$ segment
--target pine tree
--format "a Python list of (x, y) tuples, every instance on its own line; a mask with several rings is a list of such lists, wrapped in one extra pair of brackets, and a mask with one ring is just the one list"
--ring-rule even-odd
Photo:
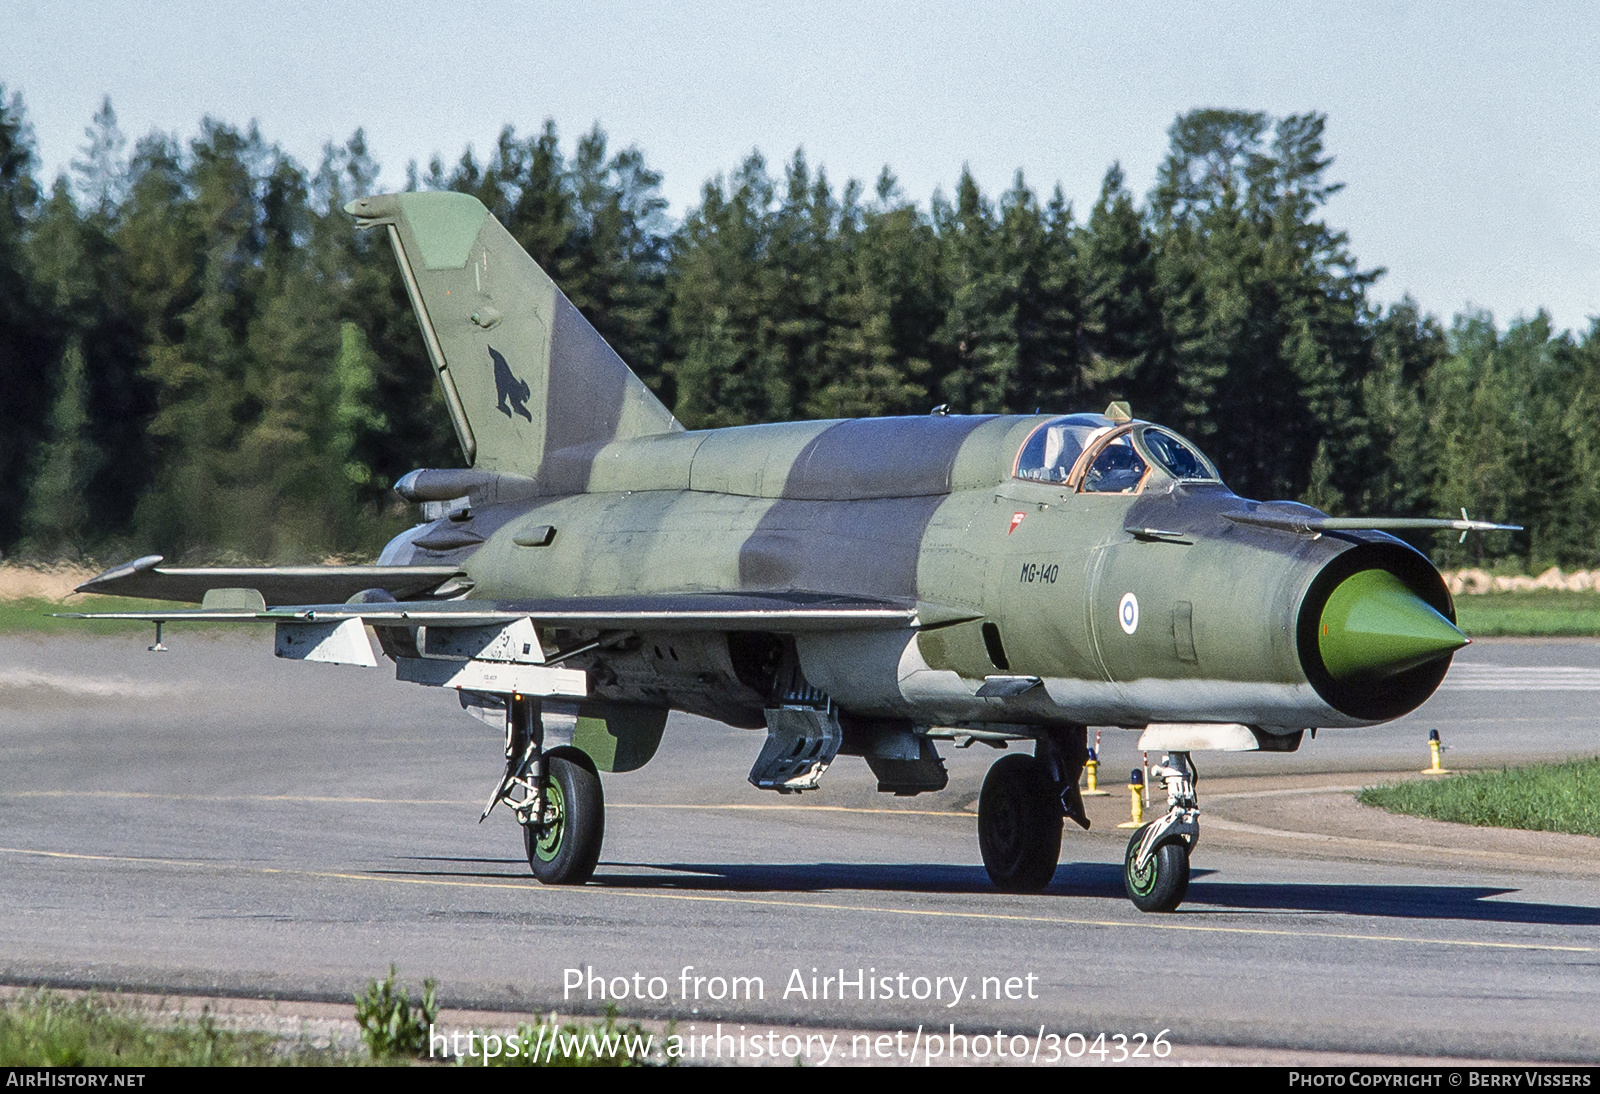
[[(1373, 325), (1375, 369), (1363, 380), (1360, 396), (1361, 431), (1352, 438), (1344, 460), (1356, 471), (1360, 486), (1344, 500), (1347, 512), (1377, 515), (1428, 516), (1440, 511), (1431, 499), (1438, 456), (1428, 438), (1424, 386), (1434, 367), (1446, 356), (1445, 336), (1437, 321), (1421, 314), (1409, 296), (1391, 307)], [(1432, 540), (1418, 536), (1412, 542), (1425, 548)]]
[(881, 212), (863, 208), (859, 183), (850, 182), (839, 203), (836, 228), (827, 244), (830, 260), (820, 369), (809, 381), (807, 401), (801, 412), (807, 418), (863, 417), (915, 413), (926, 410), (926, 392), (917, 379), (927, 366), (919, 359), (903, 360), (896, 344), (893, 317), (894, 287), (888, 283), (881, 263), (874, 261), (872, 225)]
[(936, 376), (943, 396), (956, 411), (966, 413), (1002, 413), (1018, 367), (1016, 271), (1004, 269), (1005, 257), (993, 206), (983, 195), (969, 169), (964, 168), (958, 183), (954, 205), (935, 195), (932, 217), (941, 241), (950, 300), (942, 325), (934, 336)]
[(854, 404), (842, 399), (832, 405), (841, 413), (849, 405), (874, 405), (877, 413), (924, 413), (943, 400), (932, 364), (936, 352), (934, 341), (948, 308), (949, 290), (941, 257), (941, 243), (929, 218), (900, 193), (896, 180), (886, 166), (875, 183), (873, 200), (842, 220), (841, 241), (846, 251), (846, 266), (837, 307), (851, 312), (851, 319), (860, 333), (848, 356), (848, 365), (838, 383), (859, 393)]
[(1027, 302), (1019, 321), (1019, 370), (1009, 402), (1013, 409), (1026, 413), (1034, 409), (1064, 411), (1084, 409), (1089, 395), (1083, 380), (1080, 352), (1083, 318), (1082, 283), (1078, 233), (1071, 208), (1058, 184), (1043, 214), (1034, 267), (1030, 273)]
[[(0, 389), (6, 396), (0, 403), (0, 482), (20, 485), (27, 481), (29, 466), (38, 449), (50, 396), (51, 331), (39, 302), (29, 251), (29, 238), (38, 214), (39, 190), (33, 175), (33, 138), (20, 94), (8, 98), (0, 85)], [(0, 506), (0, 550), (12, 547), (19, 532), (19, 506)]]
[[(138, 499), (151, 483), (152, 463), (147, 427), (154, 410), (154, 392), (141, 374), (146, 350), (140, 318), (134, 314), (128, 266), (118, 243), (130, 197), (132, 169), (124, 153), (127, 144), (108, 96), (85, 132), (86, 141), (72, 165), (76, 209), (53, 200), (40, 230), (39, 255), (70, 256), (71, 268), (62, 267), (46, 279), (54, 284), (64, 327), (80, 340), (88, 377), (86, 404), (90, 431), (101, 454), (98, 471), (86, 485), (90, 513), (88, 537), (96, 543), (126, 533)], [(69, 305), (63, 300), (63, 288), (72, 299)]]
[(80, 340), (74, 336), (68, 344), (57, 373), (60, 382), (48, 418), (48, 434), (37, 463), (22, 520), (23, 552), (37, 558), (48, 560), (80, 554), (90, 529), (90, 512), (85, 489), (102, 460), (88, 429), (86, 364)]
[(788, 374), (779, 335), (787, 307), (780, 273), (770, 255), (776, 190), (760, 154), (752, 154), (729, 181), (718, 177), (703, 188), (701, 205), (690, 211), (676, 239), (668, 285), (671, 298), (671, 327), (678, 357), (669, 368), (677, 391), (676, 413), (693, 429), (789, 419), (794, 406), (794, 378)]
[[(1523, 523), (1510, 515), (1521, 509), (1520, 500), (1525, 485), (1518, 473), (1518, 432), (1515, 427), (1516, 380), (1498, 360), (1499, 338), (1491, 315), (1485, 312), (1457, 315), (1448, 334), (1450, 355), (1431, 372), (1428, 385), (1429, 437), (1439, 457), (1433, 491), (1435, 500), (1447, 513), (1469, 507), (1473, 516), (1498, 522)], [(1455, 565), (1483, 562), (1490, 537), (1471, 536), (1457, 549), (1442, 546), (1444, 559)]]
[(1120, 164), (1111, 165), (1076, 247), (1082, 298), (1082, 325), (1077, 349), (1080, 372), (1079, 384), (1087, 409), (1100, 410), (1094, 403), (1126, 398), (1139, 416), (1170, 421), (1181, 427), (1191, 415), (1184, 414), (1170, 375), (1160, 375), (1157, 347), (1163, 322), (1156, 290), (1156, 266), (1152, 243), (1125, 183)]
[[(343, 145), (326, 145), (321, 164), (311, 180), (311, 260), (326, 291), (333, 292), (341, 324), (354, 324), (370, 356), (360, 355), (373, 381), (367, 399), (375, 422), (381, 419), (383, 427), (355, 426), (348, 458), (366, 470), (366, 478), (355, 487), (359, 502), (370, 509), (395, 511), (397, 503), (389, 488), (404, 474), (419, 467), (455, 467), (463, 460), (386, 233), (354, 230), (343, 207), (349, 200), (371, 193), (379, 172), (362, 129), (357, 129)], [(341, 348), (349, 344), (341, 332)]]
[[(1274, 122), (1262, 113), (1200, 109), (1179, 117), (1170, 130), (1171, 146), (1151, 196), (1150, 219), (1155, 237), (1165, 345), (1173, 388), (1182, 400), (1181, 424), (1191, 424), (1237, 491), (1257, 496), (1294, 497), (1307, 490), (1320, 449), (1325, 480), (1317, 489), (1326, 498), (1357, 486), (1359, 479), (1344, 457), (1361, 431), (1355, 394), (1373, 365), (1365, 289), (1378, 272), (1360, 272), (1343, 236), (1316, 218), (1322, 205), (1339, 187), (1323, 177), (1331, 161), (1323, 153), (1321, 115), (1292, 115)], [(1216, 428), (1224, 412), (1230, 427)]]
[(666, 201), (660, 192), (661, 175), (647, 166), (642, 153), (634, 147), (609, 155), (605, 132), (597, 124), (580, 140), (569, 165), (567, 186), (572, 195), (572, 231), (566, 246), (569, 253), (564, 291), (602, 336), (649, 386), (662, 393), (663, 330), (665, 325), (667, 236)]
[(125, 157), (126, 137), (118, 125), (117, 116), (108, 94), (85, 133), (89, 143), (81, 147), (81, 157), (72, 161), (72, 169), (77, 178), (78, 193), (90, 214), (110, 219), (126, 197), (128, 167)]

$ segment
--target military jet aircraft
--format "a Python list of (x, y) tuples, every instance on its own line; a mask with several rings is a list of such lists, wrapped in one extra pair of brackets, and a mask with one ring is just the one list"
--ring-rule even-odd
[(532, 873), (547, 884), (582, 884), (597, 867), (605, 826), (600, 773), (636, 770), (655, 754), (670, 709), (767, 732), (749, 782), (783, 794), (812, 789), (838, 755), (863, 756), (885, 793), (917, 794), (947, 785), (936, 742), (1033, 742), (1033, 755), (1010, 753), (991, 766), (979, 799), (978, 840), (988, 875), (1002, 890), (1040, 890), (1056, 871), (1065, 817), (1087, 828), (1079, 787), (1089, 725), (1141, 728), (1140, 748), (1166, 753), (1154, 772), (1169, 792), (1167, 812), (1132, 835), (1125, 861), (1126, 892), (1141, 910), (1173, 911), (1183, 899), (1199, 827), (1192, 752), (1209, 749), (1295, 751), (1306, 728), (1367, 726), (1408, 713), (1430, 696), (1466, 638), (1455, 626), (1451, 597), (1433, 565), (1386, 529), (1501, 527), (1473, 520), (1335, 519), (1304, 505), (1235, 496), (1195, 444), (1114, 404), (1104, 414), (929, 416), (783, 423), (686, 432), (476, 198), (445, 192), (366, 197), (346, 207), (360, 226), (388, 234), (467, 466), (410, 472), (395, 487), (426, 519), (388, 544), (375, 566), (183, 570), (146, 556), (88, 581), (80, 590), (201, 603), (198, 609), (103, 614), (163, 623), (186, 619), (275, 622), (279, 657), (376, 666), (367, 626), (403, 681), (456, 689), (466, 709), (505, 730), (505, 765), (484, 814), (503, 802), (520, 822)]

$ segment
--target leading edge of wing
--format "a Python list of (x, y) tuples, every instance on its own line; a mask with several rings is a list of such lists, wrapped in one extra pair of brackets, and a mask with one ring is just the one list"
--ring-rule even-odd
[(466, 626), (505, 623), (527, 618), (537, 624), (601, 630), (765, 630), (783, 633), (807, 631), (887, 629), (948, 624), (975, 617), (931, 604), (798, 592), (780, 593), (691, 593), (536, 600), (466, 600), (285, 606), (256, 612), (225, 609), (189, 609), (94, 613), (59, 613), (66, 618), (140, 620), (166, 622), (335, 622), (356, 618), (374, 626)]
[(77, 587), (76, 592), (200, 603), (208, 592), (226, 587), (258, 590), (269, 605), (343, 600), (368, 589), (383, 589), (397, 598), (433, 591), (460, 572), (457, 566), (399, 566), (355, 565), (175, 568), (158, 566), (163, 557), (152, 554), (115, 567)]

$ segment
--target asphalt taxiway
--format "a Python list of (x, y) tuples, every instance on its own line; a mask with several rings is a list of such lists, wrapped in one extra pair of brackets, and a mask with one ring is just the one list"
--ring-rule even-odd
[[(1120, 876), (1136, 732), (1104, 732), (1102, 781), (1112, 796), (1091, 800), (1092, 831), (1069, 829), (1053, 885), (1033, 897), (995, 893), (979, 864), (973, 807), (992, 749), (949, 750), (950, 788), (914, 799), (880, 798), (863, 763), (843, 757), (803, 801), (759, 793), (744, 781), (762, 734), (675, 716), (658, 758), (639, 773), (606, 777), (607, 841), (595, 882), (579, 889), (542, 888), (530, 878), (509, 816), (474, 824), (500, 764), (499, 734), (461, 712), (453, 694), (396, 682), (389, 672), (287, 663), (272, 658), (270, 633), (173, 631), (170, 654), (149, 655), (146, 636), (0, 638), (0, 981), (339, 1000), (395, 962), (408, 978), (435, 976), (450, 1003), (494, 1009), (599, 1011), (588, 974), (667, 998), (620, 1001), (621, 1013), (679, 1018), (680, 1027), (771, 1023), (859, 1028), (1166, 1035), (1175, 1043), (1527, 1059), (1600, 1059), (1600, 839), (1480, 830), (1385, 815), (1355, 804), (1351, 788), (1425, 767), (1427, 730), (1441, 730), (1447, 765), (1467, 767), (1599, 753), (1600, 642), (1483, 640), (1462, 653), (1441, 691), (1417, 713), (1382, 728), (1324, 732), (1293, 755), (1199, 756), (1203, 833), (1188, 899), (1177, 915), (1143, 916), (1123, 897)], [(735, 976), (752, 998), (727, 998)], [(582, 969), (586, 987), (563, 990)]]

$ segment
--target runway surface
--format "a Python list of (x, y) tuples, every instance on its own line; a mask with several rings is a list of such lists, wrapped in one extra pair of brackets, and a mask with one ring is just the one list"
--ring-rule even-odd
[[(1120, 871), (1136, 732), (1105, 731), (1103, 781), (1114, 794), (1092, 801), (1093, 831), (1068, 830), (1056, 879), (1043, 895), (997, 894), (980, 866), (972, 806), (994, 750), (948, 750), (951, 787), (913, 800), (880, 797), (862, 761), (843, 757), (801, 802), (758, 792), (744, 782), (763, 735), (674, 716), (659, 757), (640, 773), (605, 777), (608, 834), (596, 882), (578, 889), (542, 888), (529, 877), (515, 826), (503, 812), (474, 824), (500, 765), (500, 735), (461, 712), (454, 695), (394, 681), (390, 672), (278, 662), (268, 633), (178, 633), (167, 655), (146, 654), (147, 637), (0, 638), (0, 980), (339, 1000), (395, 962), (408, 979), (437, 976), (442, 996), (458, 1006), (599, 1011), (592, 991), (563, 992), (578, 969), (668, 998), (619, 1001), (623, 1015), (677, 1016), (683, 1025), (784, 1023), (868, 1028), (1147, 1035), (1166, 1029), (1172, 1042), (1527, 1059), (1600, 1060), (1600, 840), (1475, 830), (1379, 814), (1354, 804), (1348, 788), (1425, 766), (1427, 729), (1441, 729), (1451, 767), (1599, 753), (1600, 644), (1590, 641), (1481, 641), (1463, 652), (1441, 691), (1415, 715), (1381, 728), (1324, 732), (1292, 756), (1201, 756), (1202, 839), (1188, 900), (1178, 915), (1142, 916), (1122, 896)], [(734, 976), (754, 998), (726, 998)]]

